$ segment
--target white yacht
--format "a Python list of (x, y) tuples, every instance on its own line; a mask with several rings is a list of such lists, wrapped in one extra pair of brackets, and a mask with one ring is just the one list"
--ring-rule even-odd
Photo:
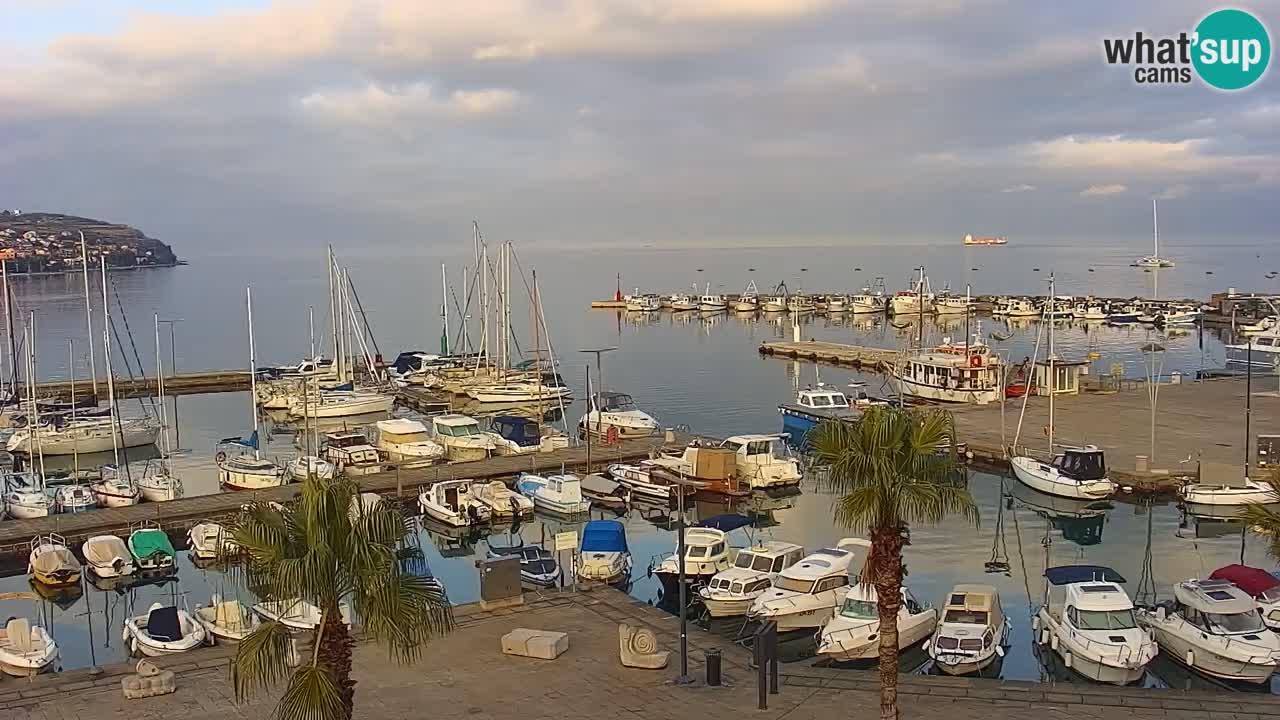
[(561, 432), (541, 425), (534, 419), (513, 415), (504, 415), (490, 418), (489, 430), (495, 445), (495, 454), (502, 456), (519, 455), (556, 450), (569, 447), (569, 437)]
[(571, 389), (564, 385), (547, 384), (536, 378), (531, 380), (515, 380), (507, 382), (473, 386), (467, 389), (467, 395), (481, 403), (532, 403), (540, 401), (549, 403), (571, 396)]
[(1255, 372), (1272, 373), (1280, 373), (1280, 323), (1274, 322), (1275, 318), (1267, 318), (1273, 321), (1269, 327), (1263, 328), (1255, 333), (1244, 333), (1248, 335), (1252, 335), (1252, 339), (1246, 342), (1226, 345), (1226, 363), (1228, 368), (1246, 370), (1252, 367)]
[(235, 443), (224, 442), (219, 444), (215, 457), (218, 470), (219, 485), (224, 489), (252, 491), (281, 486), (289, 482), (284, 474), (283, 469), (270, 460), (258, 456), (256, 450), (251, 453), (246, 446)]
[(458, 480), (441, 480), (419, 492), (418, 501), (421, 512), (430, 517), (447, 525), (461, 527), (480, 524), (488, 522), (491, 516), (491, 511), (488, 505), (478, 500), (472, 492), (472, 481), (464, 479)]
[(1061, 453), (1055, 455), (1049, 464), (1027, 456), (1014, 456), (1010, 462), (1015, 475), (1020, 482), (1040, 492), (1060, 497), (1091, 500), (1104, 499), (1113, 495), (1117, 490), (1117, 485), (1107, 477), (1107, 473), (1104, 452), (1095, 446), (1087, 446), (1080, 448), (1063, 448)]
[(970, 344), (955, 343), (945, 337), (941, 346), (918, 350), (905, 356), (892, 371), (903, 395), (941, 402), (968, 403), (982, 405), (999, 401), (1004, 391), (1004, 360), (991, 350), (981, 338), (981, 324)]
[(471, 492), (475, 499), (489, 508), (492, 517), (507, 519), (513, 518), (517, 519), (532, 514), (534, 510), (534, 502), (530, 498), (513, 491), (501, 480), (494, 480), (487, 483), (472, 485)]
[(394, 395), (363, 391), (323, 391), (318, 392), (318, 397), (305, 395), (302, 397), (292, 396), (290, 400), (289, 414), (296, 417), (331, 418), (386, 413), (394, 406)]
[(657, 433), (659, 423), (650, 415), (637, 408), (631, 396), (624, 393), (604, 391), (592, 394), (588, 401), (588, 409), (578, 423), (581, 432), (601, 437), (607, 436), (612, 429), (620, 439), (647, 437)]
[(39, 451), (45, 455), (70, 455), (112, 451), (117, 448), (144, 447), (155, 443), (160, 431), (159, 425), (149, 418), (112, 420), (111, 416), (68, 419), (60, 418), (58, 422), (42, 423), (36, 428), (29, 426), (15, 429), (7, 442), (7, 448), (10, 452), (35, 453), (37, 435)]
[(290, 460), (285, 466), (284, 472), (291, 481), (302, 482), (313, 476), (322, 480), (333, 480), (337, 475), (337, 467), (326, 459), (315, 455), (303, 455)]
[(1077, 565), (1047, 568), (1044, 574), (1047, 580), (1045, 600), (1033, 621), (1033, 631), (1037, 633), (1036, 642), (1048, 646), (1061, 657), (1065, 666), (1095, 682), (1124, 685), (1136, 682), (1143, 676), (1147, 665), (1157, 655), (1158, 647), (1146, 630), (1139, 628), (1134, 613), (1134, 604), (1120, 585), (1126, 580), (1113, 570), (1100, 566)]
[(779, 631), (808, 629), (816, 631), (831, 618), (846, 596), (851, 580), (859, 575), (871, 547), (871, 542), (857, 538), (844, 538), (833, 548), (822, 548), (805, 557), (795, 564), (785, 569), (774, 579), (773, 586), (758, 597), (750, 606), (747, 615), (751, 620), (769, 620), (775, 622)]
[(132, 506), (139, 502), (141, 495), (139, 490), (128, 474), (128, 467), (123, 472), (115, 466), (107, 465), (101, 468), (101, 478), (90, 485), (98, 506), (104, 508), (115, 508)]
[(580, 478), (570, 474), (542, 476), (524, 472), (517, 479), (516, 485), (519, 492), (532, 500), (536, 509), (564, 515), (574, 515), (589, 512), (591, 505), (590, 501), (582, 495)]
[(358, 477), (383, 471), (383, 466), (378, 452), (361, 432), (350, 431), (326, 433), (323, 438), (322, 446), (325, 460), (337, 468), (338, 472), (348, 477)]
[(1204, 674), (1222, 679), (1262, 684), (1268, 681), (1280, 662), (1280, 636), (1267, 629), (1254, 599), (1226, 580), (1190, 580), (1174, 585), (1174, 600), (1151, 609), (1139, 609), (1136, 614), (1138, 623), (1152, 631), (1161, 650), (1170, 658)]
[(764, 490), (798, 486), (803, 477), (800, 460), (789, 453), (781, 442), (782, 435), (751, 434), (732, 436), (721, 442), (720, 447), (734, 452), (737, 479), (739, 483), (748, 483), (753, 490)]
[[(844, 662), (877, 658), (879, 654), (880, 619), (878, 612), (878, 592), (873, 586), (856, 584), (850, 587), (839, 611), (822, 628), (818, 642), (817, 655), (838, 662)], [(897, 616), (898, 648), (902, 650), (925, 640), (931, 636), (937, 625), (938, 612), (928, 604), (918, 601), (905, 585), (901, 588), (902, 602)]]
[(485, 459), (497, 448), (491, 434), (481, 430), (478, 421), (466, 415), (454, 414), (448, 414), (432, 417), (432, 431), (435, 441), (444, 447), (446, 457), (452, 461), (468, 461)]
[(732, 567), (716, 573), (707, 584), (698, 591), (707, 612), (713, 618), (745, 615), (753, 602), (771, 586), (774, 578), (785, 569), (799, 561), (805, 555), (803, 547), (792, 543), (777, 541), (767, 541), (738, 551)]
[[(684, 532), (685, 558), (685, 583), (690, 586), (703, 585), (719, 572), (731, 566), (730, 551), (725, 530), (712, 527), (695, 527), (686, 528)], [(680, 584), (679, 557), (674, 551), (655, 564), (652, 571), (661, 583), (665, 599), (678, 597)]]
[(442, 445), (432, 440), (430, 432), (422, 422), (406, 418), (395, 418), (377, 421), (374, 426), (377, 449), (386, 454), (389, 460), (396, 462), (410, 461), (428, 464), (445, 457), (445, 449)]
[(1011, 623), (1003, 614), (997, 589), (988, 585), (961, 584), (954, 587), (948, 595), (939, 624), (929, 643), (925, 646), (937, 669), (949, 675), (963, 675), (980, 672), (1004, 655), (1011, 631)]
[(28, 471), (5, 473), (3, 477), (4, 507), (9, 517), (16, 519), (30, 519), (47, 517), (55, 508), (52, 498), (46, 491), (44, 479), (36, 473)]
[(1232, 564), (1218, 569), (1209, 575), (1211, 580), (1223, 580), (1230, 582), (1253, 598), (1266, 626), (1273, 631), (1280, 631), (1280, 579), (1264, 570), (1239, 564)]

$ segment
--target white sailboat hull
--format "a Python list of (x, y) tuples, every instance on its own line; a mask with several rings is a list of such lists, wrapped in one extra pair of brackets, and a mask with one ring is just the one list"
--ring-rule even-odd
[[(110, 421), (88, 426), (72, 427), (62, 431), (47, 427), (40, 428), (39, 433), (40, 452), (46, 455), (68, 455), (110, 451), (118, 447), (130, 448), (143, 447), (154, 444), (159, 434), (159, 426), (150, 423), (123, 421), (118, 433), (114, 433)], [(7, 445), (9, 452), (33, 453), (35, 450), (31, 428), (24, 428), (15, 431)]]
[(1011, 459), (1011, 465), (1018, 480), (1029, 487), (1043, 493), (1066, 498), (1088, 500), (1104, 499), (1114, 494), (1117, 489), (1116, 484), (1108, 479), (1088, 481), (1080, 481), (1061, 475), (1057, 469), (1028, 457), (1019, 456)]

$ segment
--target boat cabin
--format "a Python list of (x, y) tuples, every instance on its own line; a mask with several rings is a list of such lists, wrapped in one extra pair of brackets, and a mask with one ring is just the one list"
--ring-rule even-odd
[(406, 418), (396, 418), (387, 420), (382, 420), (375, 423), (380, 438), (389, 443), (404, 444), (426, 441), (430, 440), (429, 433), (425, 425), (418, 421)]
[(1184, 621), (1202, 632), (1212, 635), (1242, 636), (1242, 640), (1258, 640), (1262, 634), (1268, 633), (1254, 599), (1227, 580), (1206, 579), (1182, 582), (1175, 585), (1173, 612), (1180, 615)]
[(799, 561), (804, 555), (804, 547), (791, 543), (776, 541), (768, 542), (739, 550), (734, 561), (734, 568), (770, 575), (775, 575)]
[(356, 432), (336, 432), (325, 434), (323, 443), (326, 458), (341, 467), (379, 462), (379, 457), (376, 449), (369, 444), (368, 440), (363, 434)]
[(491, 429), (502, 438), (522, 447), (531, 447), (539, 445), (541, 441), (541, 429), (537, 422), (528, 418), (517, 416), (498, 416), (492, 420)]
[(1264, 570), (1239, 564), (1233, 564), (1215, 570), (1210, 576), (1210, 580), (1226, 580), (1253, 597), (1268, 627), (1274, 629), (1280, 626), (1280, 579)]
[(848, 397), (844, 392), (820, 388), (818, 389), (806, 389), (799, 392), (797, 400), (797, 404), (803, 408), (820, 410), (849, 409), (850, 405)]
[(437, 505), (459, 514), (464, 513), (466, 509), (461, 501), (465, 498), (470, 498), (472, 485), (471, 480), (448, 480), (438, 482), (430, 488), (433, 502)]
[(591, 401), (592, 410), (601, 410), (605, 412), (626, 412), (638, 410), (630, 394), (606, 391), (593, 394)]
[(478, 421), (468, 416), (457, 414), (447, 414), (432, 418), (433, 429), (436, 435), (446, 437), (464, 437), (482, 434)]
[(1133, 611), (1133, 602), (1120, 586), (1126, 580), (1115, 571), (1107, 567), (1088, 565), (1052, 567), (1043, 573), (1050, 584), (1046, 592), (1046, 605), (1050, 604), (1052, 587), (1062, 588), (1061, 603), (1054, 615), (1063, 617), (1069, 626), (1082, 631), (1115, 630), (1128, 630), (1138, 627)]
[(773, 586), (777, 589), (800, 594), (815, 594), (850, 585), (850, 576), (860, 572), (870, 548), (870, 543), (860, 539), (850, 538), (841, 541), (837, 548), (820, 548), (793, 565), (786, 568), (775, 578)]
[(1046, 396), (1052, 392), (1058, 395), (1078, 395), (1081, 390), (1080, 377), (1088, 374), (1089, 360), (1070, 360), (1054, 359), (1051, 373), (1048, 359), (1036, 362), (1033, 374), (1034, 391), (1036, 395)]
[(1107, 476), (1107, 471), (1104, 452), (1095, 446), (1087, 446), (1080, 448), (1064, 449), (1062, 453), (1055, 456), (1052, 463), (1061, 475), (1080, 481), (1104, 480)]

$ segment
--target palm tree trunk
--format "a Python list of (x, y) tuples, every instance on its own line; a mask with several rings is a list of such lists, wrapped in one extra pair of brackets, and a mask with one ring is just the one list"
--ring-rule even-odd
[(902, 550), (906, 540), (906, 528), (899, 526), (874, 528), (870, 534), (873, 546), (869, 560), (869, 579), (876, 589), (878, 598), (879, 630), (879, 666), (881, 695), (880, 704), (880, 720), (898, 720), (899, 715), (897, 702), (899, 639), (897, 619), (902, 603), (901, 590), (903, 573)]
[(324, 612), (324, 624), (321, 630), (320, 641), (317, 656), (317, 665), (330, 675), (339, 690), (345, 712), (345, 716), (348, 720), (352, 719), (355, 681), (351, 679), (353, 641), (348, 627), (343, 621), (337, 606)]

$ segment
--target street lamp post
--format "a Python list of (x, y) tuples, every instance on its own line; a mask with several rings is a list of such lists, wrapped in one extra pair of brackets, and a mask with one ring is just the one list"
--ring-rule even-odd
[[(157, 323), (168, 325), (170, 340), (170, 351), (171, 359), (170, 368), (171, 377), (177, 377), (175, 335), (175, 325), (185, 321), (179, 317), (171, 319), (158, 319)], [(173, 418), (174, 436), (173, 451), (181, 449), (180, 438), (180, 426), (178, 414), (178, 400), (176, 392), (173, 396)], [(162, 380), (158, 377), (157, 384)]]

